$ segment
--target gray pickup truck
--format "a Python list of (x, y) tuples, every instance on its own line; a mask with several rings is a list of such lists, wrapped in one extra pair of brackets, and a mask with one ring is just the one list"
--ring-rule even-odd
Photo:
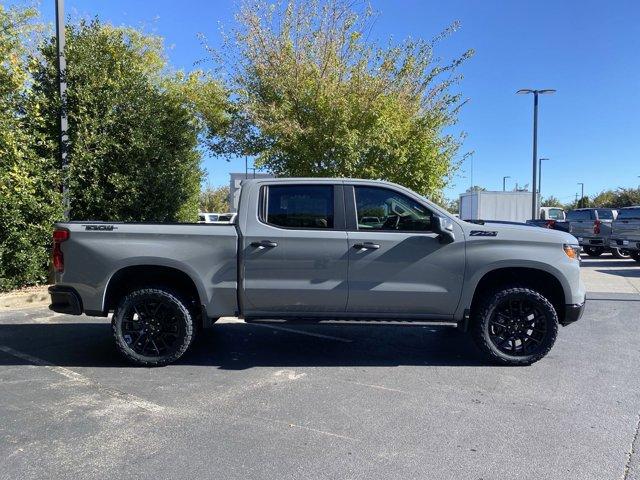
[(640, 206), (632, 206), (619, 209), (617, 218), (612, 223), (612, 230), (610, 240), (610, 247), (613, 249), (623, 249), (627, 250), (632, 258), (640, 263)]
[(221, 316), (238, 316), (248, 322), (325, 322), (367, 325), (390, 323), (443, 323), (471, 331), (480, 348), (493, 360), (506, 365), (528, 365), (546, 355), (555, 342), (559, 325), (567, 325), (581, 318), (585, 302), (585, 290), (580, 278), (579, 247), (574, 237), (566, 233), (527, 226), (491, 224), (479, 225), (463, 222), (411, 190), (387, 182), (341, 179), (249, 179), (242, 184), (238, 214), (233, 224), (143, 224), (87, 221), (57, 224), (54, 233), (53, 261), (57, 283), (50, 288), (51, 309), (60, 313), (106, 316), (113, 311), (112, 328), (116, 346), (127, 359), (141, 366), (161, 366), (176, 360), (185, 353), (200, 328), (210, 326)]
[(612, 224), (618, 213), (616, 209), (597, 207), (599, 208), (584, 208), (572, 210), (567, 213), (568, 231), (578, 239), (578, 243), (583, 249), (585, 253), (591, 257), (598, 257), (609, 250), (615, 258), (625, 259), (629, 258), (629, 254), (627, 250), (616, 247), (610, 247), (610, 238), (612, 230)]

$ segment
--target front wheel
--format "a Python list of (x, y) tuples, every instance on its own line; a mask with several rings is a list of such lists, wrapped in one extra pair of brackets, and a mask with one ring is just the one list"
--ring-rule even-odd
[(140, 366), (152, 367), (166, 365), (179, 359), (186, 351), (193, 341), (195, 332), (194, 325), (194, 316), (188, 307), (189, 303), (173, 292), (163, 288), (143, 288), (132, 291), (122, 298), (115, 309), (112, 321), (112, 329), (117, 348), (128, 361)]
[(613, 257), (619, 259), (629, 259), (631, 256), (629, 251), (627, 250), (615, 248), (611, 248), (611, 252)]
[(550, 351), (556, 340), (558, 329), (558, 317), (553, 305), (541, 294), (528, 288), (506, 287), (493, 292), (481, 302), (473, 316), (473, 337), (480, 349), (491, 359), (499, 364), (516, 366), (529, 365), (541, 359)]

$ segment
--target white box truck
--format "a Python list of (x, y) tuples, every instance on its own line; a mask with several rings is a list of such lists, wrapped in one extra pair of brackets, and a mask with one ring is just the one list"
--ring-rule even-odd
[(460, 218), (464, 220), (495, 220), (517, 222), (526, 222), (526, 220), (531, 219), (531, 211), (532, 193), (524, 191), (474, 191), (460, 194)]

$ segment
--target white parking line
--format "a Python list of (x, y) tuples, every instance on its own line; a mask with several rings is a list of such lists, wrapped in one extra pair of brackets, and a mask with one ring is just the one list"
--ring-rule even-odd
[(309, 332), (302, 331), (290, 328), (272, 325), (267, 324), (255, 323), (250, 323), (250, 325), (268, 328), (304, 335), (321, 338), (344, 342), (346, 343), (350, 343), (354, 340), (344, 338), (327, 335)]
[(0, 344), (0, 351), (29, 362), (35, 365), (43, 367), (66, 378), (87, 386), (101, 393), (140, 408), (155, 413), (163, 412), (164, 407), (147, 401), (136, 396), (104, 386), (68, 368), (52, 364), (52, 363), (45, 360)]

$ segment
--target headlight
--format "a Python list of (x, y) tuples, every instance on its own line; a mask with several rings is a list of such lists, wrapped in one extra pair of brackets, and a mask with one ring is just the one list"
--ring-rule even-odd
[(564, 244), (563, 247), (565, 253), (569, 258), (577, 260), (580, 260), (580, 252), (581, 250), (579, 245)]

